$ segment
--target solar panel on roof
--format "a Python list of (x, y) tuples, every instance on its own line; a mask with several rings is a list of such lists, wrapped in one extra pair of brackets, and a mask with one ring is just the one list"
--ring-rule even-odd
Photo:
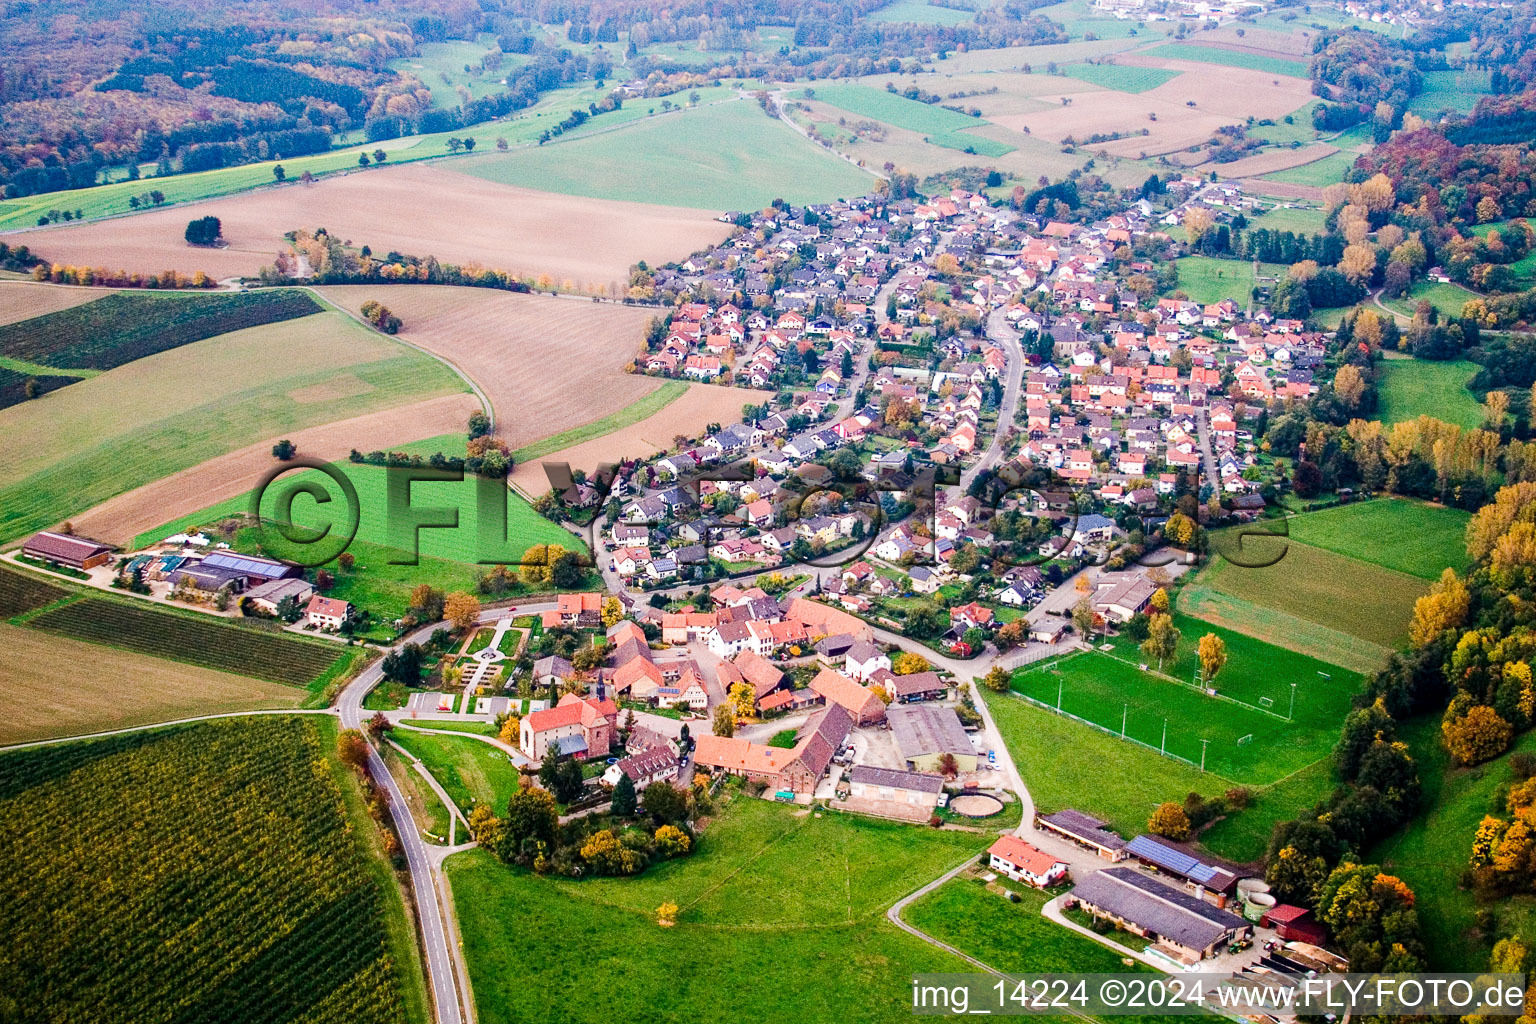
[(257, 558), (229, 552), (215, 552), (206, 556), (203, 561), (204, 565), (229, 568), (238, 572), (263, 575), (270, 575), (273, 570), (284, 571), (288, 568), (281, 563), (265, 559)]
[(1145, 834), (1134, 838), (1126, 847), (1131, 853), (1156, 865), (1201, 883), (1209, 882), (1216, 876), (1218, 869), (1176, 849), (1163, 845)]

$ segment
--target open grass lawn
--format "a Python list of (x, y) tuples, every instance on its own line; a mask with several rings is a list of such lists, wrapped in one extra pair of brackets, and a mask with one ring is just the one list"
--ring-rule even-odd
[(1515, 931), (1529, 941), (1536, 940), (1531, 896), (1518, 897), (1492, 906), (1500, 921), (1495, 935), (1476, 935), (1476, 902), (1471, 891), (1460, 889), (1460, 876), (1465, 869), (1478, 823), (1486, 813), (1508, 818), (1498, 791), (1513, 779), (1508, 765), (1510, 753), (1536, 751), (1536, 731), (1517, 737), (1511, 751), (1494, 760), (1472, 768), (1453, 768), (1440, 742), (1439, 714), (1403, 723), (1398, 734), (1409, 743), (1423, 782), (1424, 808), (1401, 832), (1384, 840), (1369, 856), (1409, 884), (1418, 896), (1416, 905), (1425, 935), (1431, 970), (1472, 971), (1485, 969), (1493, 938)]
[[(1205, 740), (1205, 769), (1237, 784), (1269, 784), (1326, 756), (1337, 739), (1337, 725), (1359, 680), (1324, 679), (1313, 672), (1287, 671), (1292, 666), (1276, 664), (1266, 676), (1234, 676), (1235, 689), (1247, 689), (1246, 698), (1272, 701), (1278, 715), (1288, 713), (1290, 682), (1297, 682), (1297, 721), (1289, 722), (1241, 704), (1214, 699), (1186, 683), (1175, 682), (1099, 652), (1087, 652), (1015, 672), (1012, 689), (1062, 711), (1199, 766)], [(1192, 651), (1200, 630), (1188, 630), (1185, 641)], [(1267, 688), (1274, 697), (1256, 696)], [(1218, 676), (1218, 691), (1226, 680)]]
[(1332, 757), (1327, 757), (1271, 785), (1250, 788), (1251, 802), (1247, 808), (1230, 814), (1204, 828), (1198, 836), (1199, 843), (1215, 854), (1238, 863), (1252, 863), (1264, 855), (1275, 825), (1294, 818), (1331, 794), (1336, 784)]
[(0, 434), (7, 442), (0, 454), (0, 542), (19, 537), (79, 513), (115, 495), (262, 440), (292, 431), (466, 390), (463, 381), (442, 363), (372, 332), (340, 313), (323, 313), (291, 321), (249, 328), (151, 355), (30, 402), (0, 410)]
[(499, 814), (505, 814), (507, 800), (519, 789), (518, 772), (503, 750), (481, 740), (448, 734), (435, 735), (399, 728), (389, 734), (398, 744), (420, 759), (466, 816), (479, 804), (489, 805)]
[(924, 135), (930, 143), (947, 148), (963, 150), (970, 146), (979, 155), (996, 157), (1011, 152), (1013, 147), (969, 134), (968, 129), (986, 125), (986, 121), (945, 109), (939, 105), (908, 99), (885, 90), (863, 85), (821, 85), (813, 89), (815, 99), (855, 114)]
[[(444, 865), (453, 891), (479, 1017), (486, 1024), (517, 1021), (584, 1022), (599, 1019), (630, 1020), (897, 1022), (910, 1019), (910, 975), (918, 971), (964, 971), (961, 961), (897, 930), (882, 917), (887, 905), (985, 848), (987, 835), (935, 831), (825, 811), (819, 814), (739, 797), (707, 825), (694, 856), (653, 867), (637, 879), (544, 879), (497, 862), (479, 850), (453, 857)], [(744, 963), (773, 964), (772, 984), (744, 984), (740, 972)], [(676, 927), (663, 929), (655, 924), (655, 908), (666, 900), (681, 907)], [(528, 949), (580, 949), (580, 956), (528, 956)], [(592, 984), (594, 976), (612, 979), (612, 984)]]
[(1174, 42), (1160, 45), (1141, 52), (1148, 56), (1159, 57), (1240, 68), (1278, 75), (1302, 78), (1309, 78), (1310, 70), (1308, 62), (1297, 60), (1291, 60), (1210, 46)]
[(1342, 181), (1357, 159), (1359, 154), (1347, 151), (1341, 151), (1312, 162), (1264, 175), (1263, 178), (1278, 182), (1322, 187)]
[(1386, 498), (1354, 503), (1289, 518), (1286, 522), (1290, 537), (1307, 544), (1430, 580), (1437, 579), (1446, 566), (1462, 570), (1469, 561), (1464, 544), (1465, 527), (1471, 515), (1464, 511), (1408, 499)]
[(1039, 708), (1018, 697), (994, 692), (980, 688), (1023, 780), (1041, 814), (1072, 807), (1103, 818), (1127, 837), (1145, 831), (1148, 818), (1159, 802), (1181, 799), (1192, 790), (1211, 797), (1231, 787), (1227, 781), (1081, 724)]
[(1162, 85), (1178, 76), (1180, 72), (1164, 69), (1132, 66), (1128, 65), (1080, 63), (1067, 66), (1064, 70), (1067, 75), (1085, 82), (1124, 93), (1142, 93)]
[(1244, 551), (1256, 553), (1255, 561), (1265, 561), (1284, 551), (1276, 563), (1262, 568), (1249, 568), (1215, 557), (1179, 595), (1179, 610), (1192, 615), (1356, 671), (1372, 671), (1389, 650), (1404, 646), (1414, 601), (1428, 590), (1428, 581), (1290, 539), (1248, 536), (1245, 540)]
[(408, 758), (387, 742), (380, 746), (379, 753), (401, 790), (423, 840), (440, 845), (446, 843), (451, 830), (450, 813), (448, 808)]
[[(1177, 260), (1178, 282), (1177, 290), (1182, 290), (1195, 302), (1210, 304), (1229, 298), (1246, 308), (1256, 283), (1252, 263), (1248, 261), (1219, 259), (1202, 256), (1189, 256)], [(1279, 265), (1260, 264), (1260, 272), (1267, 276), (1281, 277), (1287, 268)]]
[(972, 12), (929, 4), (921, 0), (896, 0), (877, 9), (865, 17), (870, 21), (884, 23), (908, 23), (950, 25), (961, 24), (975, 19)]
[(567, 194), (708, 209), (759, 209), (778, 197), (798, 203), (860, 195), (869, 190), (874, 178), (804, 140), (788, 126), (767, 117), (753, 102), (741, 101), (709, 105), (680, 114), (637, 121), (624, 129), (535, 148), (475, 157), (455, 164), (454, 169), (502, 183)]
[(1427, 302), (1440, 312), (1441, 317), (1460, 318), (1466, 303), (1478, 297), (1475, 293), (1456, 284), (1419, 280), (1410, 289), (1407, 295), (1393, 299), (1383, 299), (1384, 305), (1411, 318), (1420, 302)]
[(1264, 229), (1276, 231), (1289, 231), (1301, 234), (1322, 234), (1325, 230), (1325, 214), (1320, 208), (1312, 207), (1300, 208), (1274, 208), (1267, 211), (1260, 216), (1250, 216), (1249, 230)]
[(1377, 418), (1387, 425), (1413, 420), (1422, 415), (1427, 415), (1471, 429), (1480, 425), (1484, 418), (1482, 406), (1466, 386), (1479, 369), (1479, 365), (1467, 360), (1433, 361), (1410, 358), (1385, 360), (1381, 365), (1378, 386)]
[[(501, 93), (505, 87), (500, 83), (508, 72), (527, 58), (519, 54), (504, 54), (498, 67), (481, 71), (481, 57), (498, 50), (494, 40), (486, 36), (484, 43), (459, 39), (438, 42), (420, 42), (417, 55), (390, 60), (388, 64), (391, 70), (416, 75), (431, 92), (433, 108), (459, 108), (462, 102), (459, 88), (467, 89), (474, 100)], [(474, 68), (474, 73), (465, 73), (466, 64)]]
[[(428, 1020), (412, 926), (354, 778), (335, 761), (335, 726), (324, 717), (259, 716), (13, 752), (0, 757), (0, 877), (7, 895), (7, 998), (26, 1018), (75, 1021), (238, 1020), (262, 1024), (337, 1019), (366, 1024), (401, 1024)], [(24, 966), (48, 964), (43, 973)]]
[(1423, 89), (1409, 101), (1408, 110), (1422, 116), (1433, 115), (1448, 110), (1459, 113), (1470, 113), (1480, 97), (1490, 92), (1489, 72), (1485, 70), (1470, 69), (1465, 71), (1445, 70), (1424, 72)]
[(540, 457), (628, 427), (657, 413), (685, 394), (689, 385), (682, 381), (666, 381), (653, 392), (621, 409), (593, 421), (544, 439), (515, 451), (512, 456), (517, 463)]

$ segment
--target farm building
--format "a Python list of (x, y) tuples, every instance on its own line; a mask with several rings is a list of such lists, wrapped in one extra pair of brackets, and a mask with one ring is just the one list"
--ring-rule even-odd
[(785, 749), (758, 744), (736, 737), (698, 736), (695, 741), (694, 765), (744, 777), (780, 792), (811, 793), (824, 775), (833, 758), (844, 743), (853, 726), (852, 716), (843, 708), (834, 704), (820, 712), (803, 727), (793, 748)]
[(610, 785), (616, 785), (622, 775), (628, 775), (638, 791), (653, 782), (675, 778), (681, 763), (669, 744), (661, 744), (628, 756), (609, 766), (602, 777), (602, 781)]
[(937, 775), (862, 765), (852, 767), (847, 784), (846, 805), (850, 810), (913, 821), (926, 821), (932, 816), (943, 788), (943, 780)]
[(971, 772), (977, 768), (977, 756), (974, 745), (953, 708), (919, 705), (890, 708), (888, 714), (892, 734), (901, 757), (909, 768), (917, 771), (938, 772), (945, 754), (954, 756), (959, 772)]
[(848, 711), (858, 725), (876, 724), (886, 718), (886, 706), (873, 692), (832, 669), (823, 669), (809, 684), (810, 689), (831, 704), (839, 705)]
[(1126, 859), (1129, 855), (1126, 851), (1126, 841), (1114, 832), (1101, 820), (1072, 809), (1065, 809), (1052, 814), (1036, 817), (1036, 826), (1094, 852), (1102, 858), (1114, 862)]
[(22, 555), (36, 559), (82, 570), (89, 569), (105, 563), (111, 558), (113, 548), (91, 539), (44, 531), (34, 535), (25, 542), (22, 548)]
[(1132, 574), (1123, 574), (1116, 576), (1101, 576), (1093, 603), (1094, 610), (1105, 620), (1125, 623), (1147, 608), (1157, 587), (1144, 577)]
[(276, 614), (279, 606), (285, 599), (292, 598), (297, 606), (302, 607), (307, 604), (314, 591), (313, 585), (300, 578), (273, 580), (257, 586), (246, 592), (246, 600), (252, 606), (269, 614)]
[(1327, 940), (1327, 929), (1313, 917), (1310, 909), (1286, 904), (1280, 904), (1264, 912), (1259, 922), (1260, 927), (1273, 927), (1282, 940), (1304, 942), (1321, 946)]
[(1219, 907), (1225, 906), (1227, 899), (1235, 889), (1238, 876), (1225, 868), (1204, 862), (1150, 835), (1138, 835), (1125, 846), (1126, 852), (1147, 866), (1178, 879), (1202, 897), (1210, 900)]
[(1069, 868), (1068, 864), (1050, 855), (1012, 834), (1004, 834), (988, 850), (988, 863), (991, 868), (1016, 881), (1024, 881), (1039, 888), (1044, 888), (1054, 884), (1064, 878)]
[(1133, 867), (1110, 867), (1091, 874), (1078, 881), (1071, 895), (1088, 913), (1155, 941), (1156, 947), (1187, 964), (1196, 963), (1214, 954), (1231, 941), (1250, 936), (1253, 926), (1239, 916), (1211, 905), (1188, 893), (1156, 880)]
[(882, 671), (874, 674), (870, 679), (871, 684), (883, 687), (892, 695), (894, 701), (901, 704), (941, 699), (948, 693), (948, 687), (934, 671), (928, 671), (903, 675), (896, 675), (887, 671)]
[(205, 556), (198, 565), (203, 571), (214, 570), (242, 579), (241, 590), (275, 580), (302, 577), (302, 569), (276, 560), (229, 551), (215, 551)]

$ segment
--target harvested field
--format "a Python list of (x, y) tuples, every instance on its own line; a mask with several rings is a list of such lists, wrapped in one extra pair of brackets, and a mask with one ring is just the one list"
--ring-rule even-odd
[(1277, 181), (1265, 178), (1249, 178), (1240, 180), (1246, 192), (1256, 195), (1287, 199), (1322, 200), (1324, 189), (1316, 186)]
[[(729, 229), (706, 211), (561, 196), (496, 183), (434, 166), (405, 165), (322, 180), (308, 186), (267, 190), (113, 220), (45, 229), (18, 236), (50, 260), (147, 272), (204, 270), (216, 278), (255, 274), (283, 245), (282, 233), (300, 227), (326, 226), (335, 236), (382, 251), (391, 249), (424, 257), (431, 254), (446, 262), (478, 262), (490, 267), (594, 285), (622, 281), (630, 265), (642, 258), (658, 265), (724, 239)], [(220, 217), (227, 249), (190, 248), (183, 239), (186, 222), (193, 213)]]
[(1215, 29), (1200, 31), (1195, 44), (1217, 44), (1226, 49), (1310, 61), (1312, 54), (1313, 31), (1306, 29), (1290, 32), (1284, 32), (1247, 26), (1227, 25)]
[(1214, 171), (1224, 178), (1240, 178), (1271, 173), (1305, 165), (1330, 156), (1339, 151), (1334, 147), (1325, 143), (1293, 149), (1276, 150), (1237, 160), (1227, 164), (1209, 163), (1200, 166)]
[(0, 745), (138, 726), (203, 714), (297, 707), (306, 695), (301, 689), (130, 652), (0, 623), (0, 641), (7, 653), (6, 682), (0, 718)]
[(1122, 157), (1170, 153), (1203, 142), (1224, 125), (1240, 122), (1249, 117), (1278, 119), (1312, 101), (1306, 81), (1240, 69), (1219, 69), (1187, 61), (1120, 55), (1116, 66), (1154, 68), (1181, 72), (1170, 81), (1134, 95), (1111, 91), (1068, 91), (1036, 97), (1050, 106), (1038, 112), (989, 115), (995, 124), (1058, 142), (1069, 136), (1081, 142), (1094, 135), (1134, 133), (1125, 138), (1109, 142), (1085, 144), (1094, 151), (1103, 150)]
[(565, 462), (575, 469), (594, 470), (601, 462), (615, 462), (623, 458), (644, 458), (671, 446), (677, 434), (696, 436), (709, 422), (730, 422), (739, 418), (743, 404), (764, 402), (772, 392), (697, 384), (690, 386), (688, 392), (658, 412), (626, 428), (518, 465), (511, 478), (513, 486), (531, 499), (550, 489), (541, 462)]
[(55, 285), (43, 285), (18, 281), (0, 282), (0, 326), (53, 313), (102, 298), (113, 293), (103, 289)]
[[(387, 297), (391, 309), (405, 321), (399, 337), (450, 361), (483, 389), (496, 413), (497, 434), (515, 449), (598, 418), (641, 399), (661, 386), (657, 380), (623, 372), (643, 342), (647, 323), (658, 311), (646, 308), (452, 286), (418, 286), (393, 290)], [(379, 291), (366, 285), (323, 288), (324, 296), (352, 311)]]
[[(119, 545), (131, 545), (136, 536), (169, 521), (251, 491), (273, 464), (271, 448), (279, 438), (272, 437), (113, 497), (71, 520), (81, 534)], [(285, 434), (303, 455), (334, 461), (345, 459), (352, 447), (364, 451), (394, 448), (421, 437), (462, 431), (468, 416), (480, 406), (470, 394), (454, 394)]]

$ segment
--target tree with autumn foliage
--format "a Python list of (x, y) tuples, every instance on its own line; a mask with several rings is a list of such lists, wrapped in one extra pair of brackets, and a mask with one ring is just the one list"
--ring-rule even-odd
[(1176, 841), (1184, 841), (1189, 835), (1191, 826), (1187, 813), (1181, 804), (1170, 801), (1159, 805), (1148, 820), (1147, 827), (1149, 832)]
[(1414, 648), (1422, 648), (1433, 642), (1445, 630), (1460, 626), (1465, 622), (1470, 605), (1470, 591), (1453, 570), (1447, 566), (1428, 593), (1416, 600), (1409, 628), (1410, 642)]
[(1227, 649), (1224, 639), (1216, 633), (1207, 633), (1198, 641), (1197, 652), (1201, 668), (1201, 676), (1205, 685), (1210, 686), (1227, 662)]
[(444, 604), (444, 616), (452, 627), (460, 632), (470, 629), (478, 623), (481, 607), (479, 600), (474, 595), (461, 591), (447, 595)]
[(1362, 972), (1414, 972), (1422, 969), (1424, 951), (1413, 891), (1400, 878), (1385, 873), (1376, 865), (1364, 865), (1346, 861), (1336, 867), (1319, 888), (1316, 909), (1317, 917), (1328, 929), (1350, 962), (1350, 970)]

